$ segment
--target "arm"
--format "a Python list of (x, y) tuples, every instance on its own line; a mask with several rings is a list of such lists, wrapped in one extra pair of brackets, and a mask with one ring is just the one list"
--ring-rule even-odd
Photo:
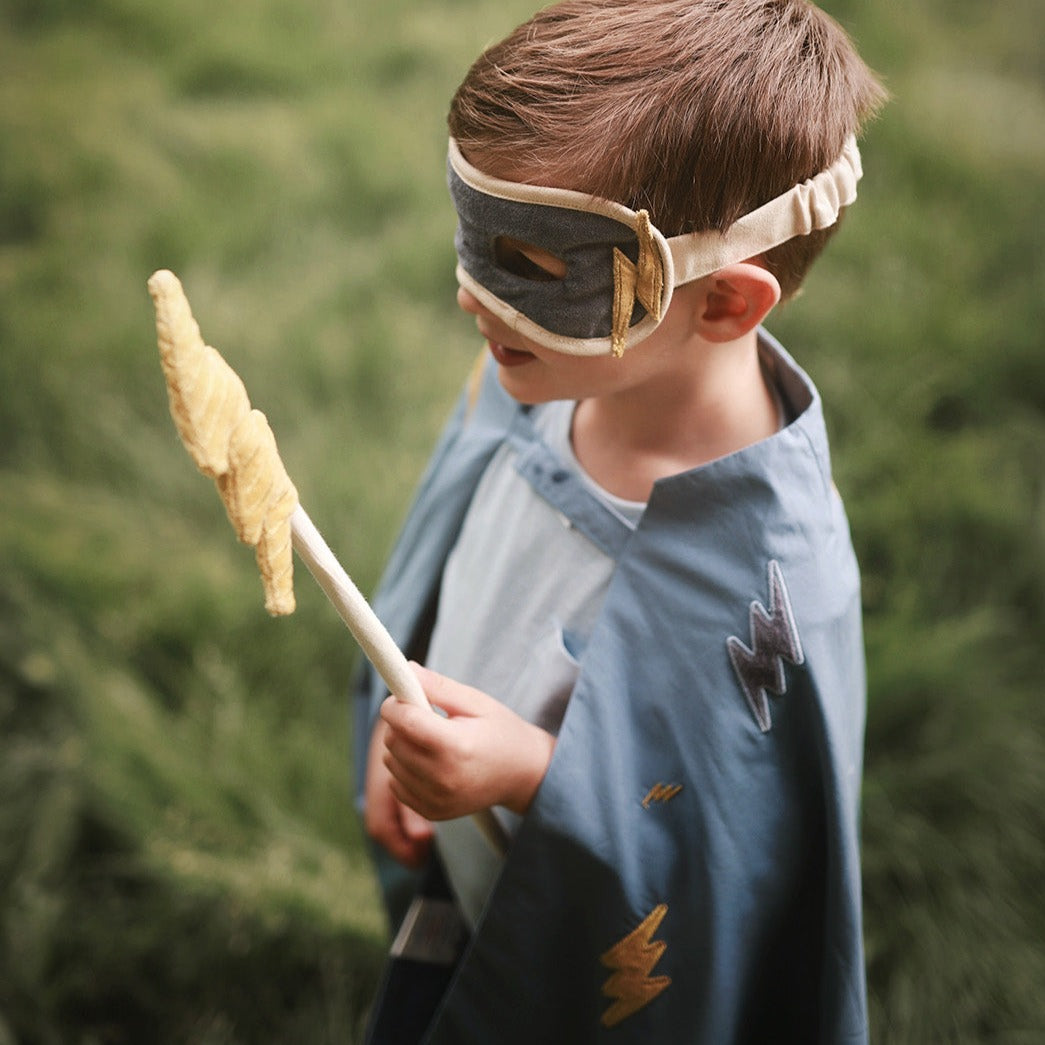
[(556, 739), (539, 727), (532, 725), (488, 695), (419, 666), (412, 665), (430, 702), (446, 713), (446, 718), (390, 698), (381, 707), (384, 748), (382, 767), (389, 776), (389, 792), (399, 803), (429, 819), (444, 820), (467, 815), (499, 804), (521, 815), (527, 811), (551, 761)]

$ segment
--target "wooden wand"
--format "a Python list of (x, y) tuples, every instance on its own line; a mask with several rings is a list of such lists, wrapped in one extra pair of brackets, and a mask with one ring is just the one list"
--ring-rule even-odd
[[(391, 692), (399, 699), (426, 708), (431, 707), (407, 660), (297, 500), (299, 496), (280, 459), (275, 439), (264, 413), (252, 407), (241, 379), (214, 348), (204, 343), (179, 279), (171, 271), (157, 270), (147, 283), (155, 307), (157, 338), (172, 416), (182, 441), (201, 472), (214, 479), (233, 527), (241, 541), (254, 547), (265, 593), (265, 606), (271, 615), (287, 615), (295, 609), (292, 548), (297, 552)], [(489, 809), (473, 814), (477, 825), (493, 848), (502, 855), (507, 847), (505, 833)]]

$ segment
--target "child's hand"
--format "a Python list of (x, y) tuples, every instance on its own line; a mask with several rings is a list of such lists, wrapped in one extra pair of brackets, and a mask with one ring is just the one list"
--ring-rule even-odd
[(366, 772), (364, 825), (368, 834), (388, 851), (393, 858), (408, 867), (415, 868), (421, 867), (427, 859), (432, 844), (433, 832), (431, 824), (420, 815), (400, 802), (392, 792), (392, 777), (384, 764), (385, 746), (388, 727), (380, 720), (376, 723), (370, 742)]
[(547, 770), (556, 741), (550, 734), (531, 724), (488, 695), (413, 664), (430, 703), (446, 712), (448, 717), (389, 698), (381, 707), (381, 717), (387, 728), (384, 766), (391, 775), (391, 790), (395, 798), (428, 819), (443, 820), (467, 815), (499, 804), (521, 815), (527, 810)]

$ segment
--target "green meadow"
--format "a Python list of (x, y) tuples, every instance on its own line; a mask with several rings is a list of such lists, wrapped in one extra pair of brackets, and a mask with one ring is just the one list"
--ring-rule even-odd
[[(0, 1044), (357, 1042), (385, 948), (383, 919), (352, 805), (347, 685), (358, 651), (316, 585), (299, 569), (295, 615), (269, 619), (250, 550), (236, 543), (219, 500), (180, 446), (168, 412), (145, 280), (162, 266), (181, 277), (204, 335), (235, 367), (271, 423), (303, 503), (361, 589), (372, 590), (430, 446), (480, 345), (454, 301), (452, 214), (444, 189), (445, 104), (474, 56), (533, 10), (521, 0), (0, 0)], [(894, 96), (865, 139), (861, 199), (800, 296), (769, 324), (819, 382), (862, 568), (870, 687), (863, 813), (866, 951), (875, 1043), (1045, 1041), (1045, 258), (1045, 50), (1036, 0), (832, 0), (823, 4), (847, 26)]]

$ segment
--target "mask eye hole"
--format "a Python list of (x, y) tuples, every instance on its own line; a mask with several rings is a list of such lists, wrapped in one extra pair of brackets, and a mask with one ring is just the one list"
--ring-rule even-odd
[(497, 263), (504, 269), (514, 275), (528, 280), (540, 282), (550, 282), (563, 279), (568, 271), (565, 261), (554, 254), (540, 247), (506, 236), (497, 236), (494, 242), (494, 253)]

